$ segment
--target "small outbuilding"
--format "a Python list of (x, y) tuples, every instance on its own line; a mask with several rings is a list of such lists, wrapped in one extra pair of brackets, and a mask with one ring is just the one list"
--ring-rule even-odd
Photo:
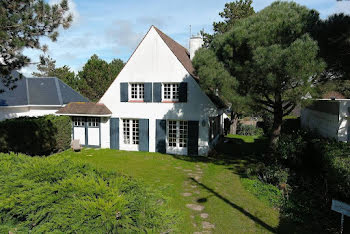
[(329, 138), (333, 138), (339, 141), (348, 142), (350, 141), (350, 99), (335, 99), (333, 96), (332, 99), (321, 99), (317, 100), (311, 105), (301, 111), (301, 125), (303, 128), (307, 128), (319, 134), (324, 137)]

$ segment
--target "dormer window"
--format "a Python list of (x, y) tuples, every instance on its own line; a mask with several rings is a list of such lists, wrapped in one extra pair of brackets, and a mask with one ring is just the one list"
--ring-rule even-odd
[(163, 86), (163, 100), (166, 101), (176, 102), (179, 101), (179, 83), (164, 83)]
[(130, 100), (141, 101), (145, 100), (144, 99), (144, 84), (142, 83), (131, 83), (130, 86)]

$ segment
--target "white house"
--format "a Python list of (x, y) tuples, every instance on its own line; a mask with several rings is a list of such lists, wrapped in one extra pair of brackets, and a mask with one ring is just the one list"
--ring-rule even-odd
[(224, 106), (218, 97), (208, 97), (201, 89), (198, 83), (199, 78), (195, 76), (190, 55), (194, 55), (194, 50), (198, 49), (203, 42), (201, 38), (197, 37), (192, 38), (190, 52), (158, 29), (152, 26), (129, 59), (125, 66), (97, 104), (83, 104), (71, 103), (56, 113), (60, 115), (68, 115), (73, 117), (73, 139), (79, 139), (82, 144), (87, 146), (118, 149), (132, 151), (144, 151), (186, 155), (206, 155), (212, 145), (214, 145), (223, 130), (223, 120), (222, 115)]
[(311, 105), (301, 111), (301, 127), (309, 129), (319, 134), (324, 137), (329, 138), (335, 139), (339, 141), (348, 142), (350, 141), (350, 99), (318, 99)]
[[(57, 78), (30, 78), (24, 77), (15, 83), (17, 87), (12, 90), (10, 90), (0, 82), (0, 89), (5, 92), (0, 92), (0, 121), (6, 119), (26, 116), (33, 117), (41, 116), (51, 114), (55, 114), (55, 112), (70, 102), (87, 102), (88, 100), (59, 79)], [(15, 78), (19, 78), (19, 73), (14, 71), (12, 74)]]

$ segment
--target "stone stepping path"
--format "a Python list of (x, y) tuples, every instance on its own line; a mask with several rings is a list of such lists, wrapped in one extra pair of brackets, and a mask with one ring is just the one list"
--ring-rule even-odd
[(215, 228), (215, 225), (205, 220), (209, 218), (209, 214), (204, 212), (202, 212), (205, 208), (204, 204), (197, 204), (200, 203), (201, 198), (197, 198), (201, 191), (198, 190), (198, 186), (195, 182), (190, 179), (191, 178), (199, 182), (202, 178), (203, 172), (201, 168), (197, 163), (194, 170), (188, 169), (184, 169), (180, 167), (174, 167), (177, 169), (181, 169), (186, 174), (190, 177), (189, 179), (185, 181), (184, 182), (184, 191), (181, 195), (184, 197), (192, 197), (192, 201), (196, 201), (196, 203), (190, 203), (186, 204), (186, 207), (198, 213), (196, 214), (191, 215), (190, 217), (194, 222), (195, 216), (199, 216), (203, 221), (200, 223), (192, 223), (192, 224), (196, 229), (200, 229), (198, 231), (194, 232), (194, 234), (198, 234), (211, 233), (211, 230)]

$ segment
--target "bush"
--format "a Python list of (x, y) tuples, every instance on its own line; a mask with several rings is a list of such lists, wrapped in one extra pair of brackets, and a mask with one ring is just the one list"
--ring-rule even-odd
[(262, 129), (252, 125), (248, 125), (240, 124), (238, 126), (237, 133), (238, 135), (251, 136), (256, 136), (263, 135), (263, 131)]
[(258, 198), (268, 204), (269, 206), (274, 207), (278, 207), (282, 204), (283, 198), (282, 192), (279, 189), (274, 186), (270, 184), (266, 184), (258, 180), (254, 179), (242, 178), (241, 181), (245, 189), (253, 194)]
[(10, 119), (0, 122), (0, 152), (18, 152), (30, 155), (46, 155), (68, 149), (70, 145), (71, 137), (71, 125), (70, 118), (66, 116), (59, 116), (47, 115), (49, 116), (37, 117), (23, 117), (14, 119)]
[(41, 233), (130, 233), (167, 232), (172, 229), (176, 220), (176, 214), (163, 204), (167, 199), (152, 193), (139, 182), (113, 172), (97, 169), (87, 164), (59, 155), (44, 158), (10, 154), (11, 155), (1, 154), (0, 161), (0, 233), (9, 233), (9, 231)]

